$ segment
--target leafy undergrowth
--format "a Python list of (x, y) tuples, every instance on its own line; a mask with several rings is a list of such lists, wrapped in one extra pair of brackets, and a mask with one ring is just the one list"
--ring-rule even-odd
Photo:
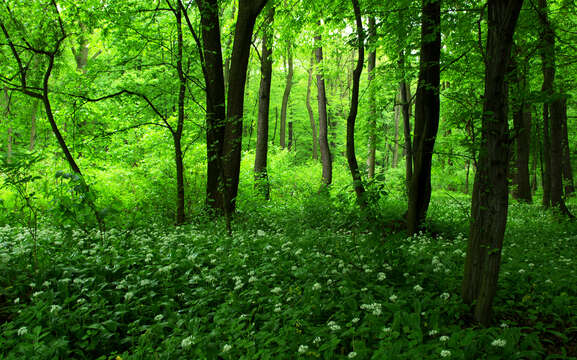
[(355, 208), (344, 206), (341, 202), (316, 196), (299, 205), (249, 206), (239, 213), (232, 238), (225, 236), (222, 223), (200, 218), (193, 224), (178, 229), (152, 224), (145, 228), (109, 230), (105, 237), (72, 229), (40, 229), (38, 236), (38, 271), (31, 266), (32, 239), (23, 228), (0, 227), (0, 322), (0, 357), (8, 359), (43, 359), (64, 358), (87, 359), (313, 359), (322, 358), (393, 359), (397, 358), (514, 359), (568, 358), (576, 356), (577, 328), (576, 254), (577, 232), (575, 224), (560, 222), (537, 206), (512, 205), (505, 244), (499, 290), (495, 303), (495, 327), (481, 328), (470, 324), (468, 309), (459, 298), (466, 244), (466, 212), (458, 198), (436, 197), (431, 207), (431, 232), (407, 239), (401, 232), (379, 231), (394, 212), (403, 208), (402, 202), (392, 200), (383, 205), (382, 224), (364, 225)]

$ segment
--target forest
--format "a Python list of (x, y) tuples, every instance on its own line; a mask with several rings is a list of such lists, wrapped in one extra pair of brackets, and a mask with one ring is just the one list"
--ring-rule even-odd
[(0, 0), (0, 358), (5, 359), (491, 359), (577, 359), (577, 203), (573, 170), (577, 164), (577, 3), (565, 0)]

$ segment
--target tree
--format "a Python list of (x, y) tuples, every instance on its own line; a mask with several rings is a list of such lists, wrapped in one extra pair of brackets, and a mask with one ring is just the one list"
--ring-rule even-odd
[(293, 60), (292, 47), (289, 43), (287, 50), (287, 54), (286, 58), (287, 64), (287, 70), (286, 83), (283, 95), (281, 108), (280, 131), (280, 145), (283, 150), (286, 146), (286, 136), (287, 116), (287, 112), (291, 90), (292, 89), (294, 72), (293, 65)]
[(408, 233), (413, 235), (424, 223), (431, 196), (431, 175), (432, 157), (439, 124), (440, 103), (439, 99), (441, 38), (440, 24), (441, 18), (440, 14), (441, 0), (423, 0), (420, 63), (419, 79), (416, 96), (414, 136), (412, 149), (413, 155), (413, 173), (409, 180), (409, 195), (407, 219)]
[[(324, 186), (329, 186), (332, 182), (332, 160), (328, 140), (328, 129), (327, 104), (323, 64), (323, 58), (322, 37), (319, 32), (315, 37), (315, 53), (317, 68), (317, 73), (316, 77), (317, 83), (317, 95), (319, 119), (319, 146), (321, 155), (322, 169), (322, 181)], [(321, 26), (321, 22), (319, 19), (318, 23), (319, 29)]]
[(490, 324), (492, 303), (496, 292), (499, 272), (502, 246), (507, 218), (508, 202), (508, 182), (507, 175), (509, 156), (509, 145), (507, 89), (505, 78), (509, 63), (515, 28), (523, 2), (523, 0), (487, 0), (488, 22), (485, 58), (485, 87), (482, 118), (481, 139), (473, 192), (471, 212), (471, 220), (462, 287), (462, 296), (465, 303), (474, 304), (474, 319), (484, 325)]
[(367, 67), (369, 88), (368, 99), (369, 112), (368, 129), (369, 133), (368, 142), (368, 154), (367, 158), (368, 178), (372, 179), (375, 174), (376, 139), (376, 120), (377, 116), (375, 95), (376, 94), (373, 82), (376, 63), (376, 54), (377, 48), (376, 43), (376, 21), (374, 16), (369, 17), (369, 28), (368, 32), (371, 49), (368, 56), (368, 62)]
[(349, 114), (347, 120), (346, 154), (350, 172), (352, 177), (354, 189), (359, 203), (362, 208), (366, 206), (365, 190), (363, 184), (355, 153), (355, 123), (358, 110), (358, 106), (360, 79), (364, 62), (364, 33), (360, 8), (358, 0), (352, 0), (355, 18), (357, 37), (357, 47), (358, 55), (356, 67), (353, 72), (351, 101)]
[(255, 175), (255, 187), (264, 196), (267, 201), (270, 197), (270, 186), (268, 181), (267, 170), (268, 139), (269, 125), (270, 92), (272, 79), (272, 26), (275, 10), (274, 6), (270, 6), (267, 14), (266, 23), (269, 25), (263, 30), (261, 54), (261, 78), (259, 94), (259, 108), (258, 117), (257, 140), (254, 169)]

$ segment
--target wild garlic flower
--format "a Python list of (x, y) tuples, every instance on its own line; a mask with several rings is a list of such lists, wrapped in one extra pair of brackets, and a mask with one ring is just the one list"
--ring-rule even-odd
[(347, 357), (350, 359), (355, 358), (357, 355), (357, 353), (353, 351), (349, 353)]
[(225, 344), (223, 347), (222, 352), (225, 353), (231, 350), (232, 348), (232, 346), (228, 344)]
[(497, 347), (501, 347), (501, 348), (505, 347), (507, 342), (506, 341), (505, 339), (495, 339), (491, 344), (492, 346)]
[(19, 336), (23, 336), (27, 334), (28, 332), (28, 331), (27, 327), (22, 327), (18, 329), (17, 334)]
[(306, 345), (300, 345), (298, 349), (298, 353), (303, 354), (307, 352), (309, 347)]
[(447, 350), (443, 350), (440, 352), (440, 356), (443, 358), (450, 357), (451, 355), (451, 351)]

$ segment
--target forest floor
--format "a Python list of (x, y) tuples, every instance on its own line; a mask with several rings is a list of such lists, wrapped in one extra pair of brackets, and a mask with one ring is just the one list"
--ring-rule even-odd
[(192, 224), (178, 228), (152, 224), (109, 229), (103, 238), (95, 232), (71, 228), (40, 228), (37, 237), (37, 269), (31, 259), (33, 239), (24, 228), (6, 226), (0, 229), (0, 358), (11, 359), (241, 359), (352, 358), (363, 359), (432, 359), (439, 358), (472, 359), (553, 359), (577, 357), (577, 224), (563, 221), (536, 205), (511, 205), (498, 293), (494, 305), (494, 327), (484, 328), (472, 325), (459, 295), (465, 254), (469, 199), (436, 194), (430, 207), (430, 232), (409, 238), (401, 231), (385, 228), (399, 219), (405, 202), (392, 199), (382, 201), (380, 223), (367, 224), (356, 207), (317, 196), (304, 203), (250, 205), (240, 211), (231, 237), (226, 235), (223, 223), (198, 216)]

